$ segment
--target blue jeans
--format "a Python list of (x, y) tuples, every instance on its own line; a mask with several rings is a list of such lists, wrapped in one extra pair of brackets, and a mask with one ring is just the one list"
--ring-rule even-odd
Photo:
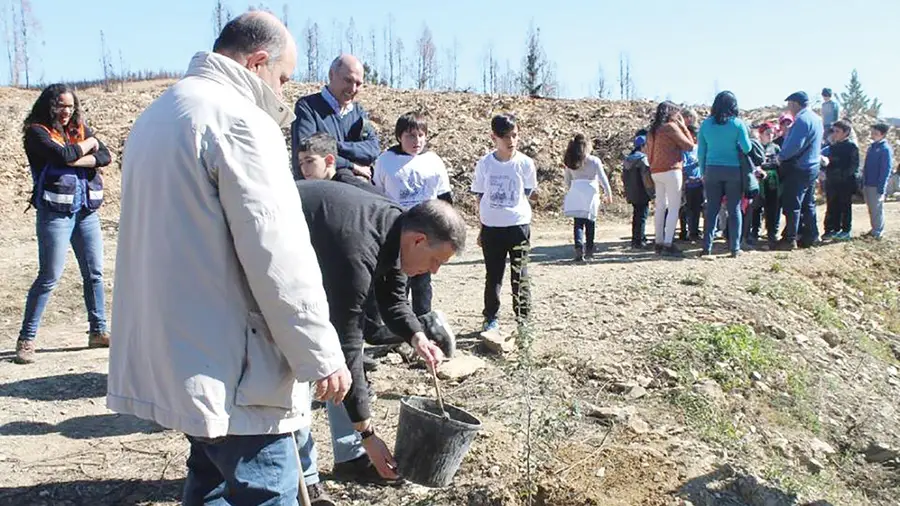
[(574, 245), (579, 248), (586, 248), (584, 252), (593, 252), (595, 235), (595, 231), (596, 225), (595, 221), (583, 218), (575, 218), (573, 227)]
[[(327, 402), (326, 407), (332, 439), (332, 445), (335, 463), (349, 462), (366, 454), (360, 436), (355, 430), (345, 408), (341, 405), (337, 405), (331, 402)], [(311, 432), (311, 428), (307, 427), (296, 432), (295, 435), (301, 463), (303, 470), (304, 481), (307, 486), (320, 482), (317, 465), (317, 453)]]
[(105, 332), (107, 327), (103, 278), (103, 238), (98, 214), (83, 209), (74, 214), (66, 214), (38, 208), (36, 220), (36, 229), (39, 257), (39, 272), (27, 295), (25, 310), (19, 339), (33, 340), (36, 336), (40, 321), (52, 292), (57, 285), (64, 269), (69, 243), (72, 247), (82, 275), (84, 297), (91, 332)]
[(786, 226), (784, 234), (784, 241), (797, 241), (804, 245), (810, 245), (819, 239), (816, 211), (815, 192), (819, 169), (805, 170), (793, 168), (783, 176), (782, 197), (783, 208), (786, 216)]
[(740, 250), (742, 225), (741, 201), (743, 194), (743, 187), (740, 167), (732, 167), (711, 165), (706, 167), (705, 180), (705, 188), (707, 204), (704, 223), (704, 250), (711, 251), (717, 223), (723, 195), (726, 200), (726, 209), (728, 216), (728, 239), (730, 251), (734, 252)]
[(259, 506), (298, 506), (299, 472), (297, 465), (297, 448), (293, 436), (289, 433), (277, 435), (229, 436), (213, 439), (188, 436), (190, 452), (187, 462), (188, 472), (184, 487), (182, 502), (183, 506), (223, 506), (236, 505)]
[(874, 237), (879, 238), (883, 235), (885, 226), (884, 207), (884, 201), (885, 195), (880, 192), (882, 188), (871, 186), (864, 186), (863, 191), (870, 217), (871, 231)]

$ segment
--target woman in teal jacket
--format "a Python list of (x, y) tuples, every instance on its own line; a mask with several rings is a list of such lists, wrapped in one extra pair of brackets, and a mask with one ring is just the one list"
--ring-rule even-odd
[(698, 154), (700, 169), (703, 174), (707, 205), (705, 218), (703, 255), (711, 254), (716, 222), (723, 196), (726, 200), (729, 230), (737, 231), (728, 237), (731, 256), (736, 257), (740, 254), (741, 234), (742, 227), (741, 202), (743, 195), (743, 187), (740, 157), (752, 150), (748, 127), (739, 117), (739, 111), (736, 97), (729, 90), (718, 94), (715, 98), (710, 116), (702, 123), (698, 137)]

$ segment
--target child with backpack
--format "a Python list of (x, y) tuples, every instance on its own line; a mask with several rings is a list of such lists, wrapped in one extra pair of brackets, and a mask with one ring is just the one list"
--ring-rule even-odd
[(599, 201), (599, 192), (601, 187), (606, 203), (611, 202), (612, 195), (608, 179), (601, 160), (591, 154), (591, 147), (585, 136), (579, 132), (569, 143), (564, 156), (565, 171), (564, 180), (568, 191), (564, 200), (564, 215), (574, 218), (574, 244), (575, 250), (574, 261), (579, 262), (593, 258), (594, 248), (595, 226)]
[(645, 233), (646, 222), (649, 215), (649, 204), (655, 197), (654, 186), (650, 174), (650, 169), (648, 157), (644, 151), (647, 143), (646, 135), (637, 135), (633, 142), (633, 149), (624, 161), (622, 173), (623, 185), (625, 189), (626, 201), (633, 207), (631, 247), (637, 250), (644, 249), (648, 243)]

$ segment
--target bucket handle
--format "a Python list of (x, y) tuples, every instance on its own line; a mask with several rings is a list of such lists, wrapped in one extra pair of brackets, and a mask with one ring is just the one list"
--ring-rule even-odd
[(436, 393), (437, 401), (443, 417), (449, 418), (449, 414), (447, 412), (444, 407), (443, 399), (440, 386), (439, 381), (436, 370), (436, 364), (429, 368), (431, 373)]

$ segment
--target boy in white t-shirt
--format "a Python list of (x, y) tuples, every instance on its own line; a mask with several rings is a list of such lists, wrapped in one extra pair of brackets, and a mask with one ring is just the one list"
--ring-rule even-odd
[(507, 256), (510, 260), (513, 309), (518, 321), (527, 319), (530, 307), (530, 293), (525, 262), (530, 248), (530, 225), (532, 214), (529, 198), (534, 199), (537, 195), (537, 182), (535, 165), (532, 159), (517, 151), (519, 129), (515, 117), (509, 114), (502, 114), (492, 118), (491, 127), (495, 150), (481, 159), (476, 166), (471, 191), (480, 196), (479, 214), (482, 226), (479, 238), (483, 253), (486, 270), (486, 280), (484, 296), (483, 331), (499, 330), (498, 314), (500, 306), (500, 294)]
[[(398, 143), (381, 154), (374, 163), (373, 180), (375, 188), (406, 210), (424, 201), (435, 199), (440, 199), (452, 204), (452, 190), (445, 164), (436, 153), (426, 150), (427, 122), (423, 116), (417, 113), (411, 112), (403, 115), (398, 119), (395, 128), (395, 137)], [(432, 290), (430, 272), (416, 276), (410, 277), (408, 281), (408, 289), (412, 294), (412, 305), (415, 315), (421, 316), (431, 312)]]

